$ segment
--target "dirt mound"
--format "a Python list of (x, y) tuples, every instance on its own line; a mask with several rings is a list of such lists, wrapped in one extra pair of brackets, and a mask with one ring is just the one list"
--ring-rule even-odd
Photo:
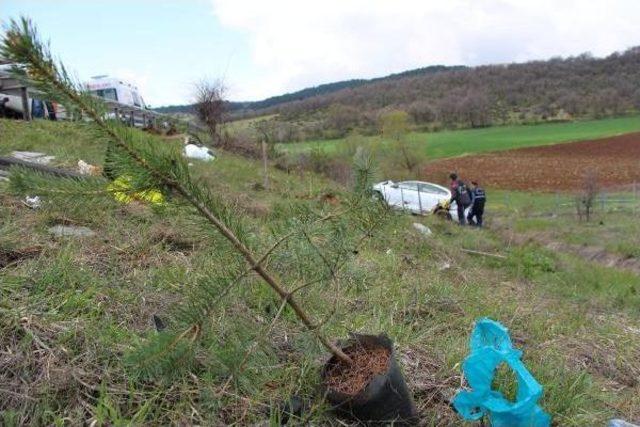
[(552, 191), (557, 190), (573, 190), (581, 187), (587, 171), (592, 170), (597, 173), (599, 184), (605, 187), (615, 187), (640, 181), (640, 133), (632, 133), (609, 138), (518, 149), (481, 155), (460, 157), (432, 162), (424, 169), (422, 177), (428, 181), (442, 182), (451, 170), (456, 170), (465, 180), (479, 179), (487, 187), (508, 189)]

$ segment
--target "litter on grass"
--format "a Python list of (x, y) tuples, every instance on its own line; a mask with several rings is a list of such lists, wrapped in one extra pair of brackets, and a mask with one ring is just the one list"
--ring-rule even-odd
[(215, 159), (215, 154), (211, 150), (206, 147), (193, 144), (186, 144), (184, 150), (184, 155), (188, 158), (197, 159), (206, 161), (210, 161)]
[(24, 205), (32, 209), (36, 209), (41, 207), (42, 199), (38, 196), (26, 196), (23, 202)]
[[(550, 416), (537, 404), (544, 390), (521, 361), (522, 351), (513, 348), (507, 329), (498, 322), (487, 318), (483, 318), (477, 321), (470, 340), (470, 354), (463, 363), (463, 372), (471, 390), (460, 390), (453, 399), (453, 404), (458, 413), (467, 421), (479, 420), (486, 415), (493, 427), (548, 427), (551, 422)], [(517, 379), (517, 390), (515, 402), (509, 401), (502, 393), (491, 388), (497, 368), (503, 363), (512, 369)]]
[(633, 424), (621, 419), (614, 419), (610, 420), (607, 426), (608, 427), (640, 427), (636, 424)]
[(48, 231), (52, 234), (57, 237), (64, 237), (68, 236), (77, 237), (93, 237), (96, 233), (92, 230), (83, 226), (74, 226), (57, 225), (50, 227)]
[(116, 200), (122, 203), (128, 204), (135, 200), (143, 201), (151, 203), (155, 205), (160, 205), (164, 204), (164, 197), (160, 191), (153, 189), (136, 192), (132, 190), (131, 179), (126, 176), (120, 176), (107, 186), (107, 190), (112, 193)]
[(77, 165), (79, 173), (83, 175), (87, 175), (96, 176), (100, 175), (101, 171), (101, 168), (97, 166), (93, 165), (90, 164), (82, 160), (79, 160)]
[(432, 233), (431, 229), (428, 227), (420, 223), (413, 223), (413, 227), (419, 232), (424, 235), (431, 235)]
[(28, 162), (41, 164), (45, 165), (51, 162), (56, 156), (48, 156), (44, 153), (37, 152), (21, 151), (13, 151), (11, 154), (14, 158)]

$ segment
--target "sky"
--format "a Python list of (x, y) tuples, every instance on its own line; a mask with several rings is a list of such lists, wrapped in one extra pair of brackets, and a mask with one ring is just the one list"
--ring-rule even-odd
[(223, 80), (229, 99), (237, 101), (258, 100), (315, 85), (353, 78), (370, 78), (430, 65), (473, 65), (518, 62), (576, 55), (587, 52), (599, 57), (640, 44), (640, 0), (260, 0), (0, 0), (0, 22), (23, 15), (33, 19), (43, 37), (51, 41), (51, 50), (82, 80), (104, 74), (120, 77), (136, 84), (148, 104), (154, 107), (192, 102), (194, 84), (203, 79)]

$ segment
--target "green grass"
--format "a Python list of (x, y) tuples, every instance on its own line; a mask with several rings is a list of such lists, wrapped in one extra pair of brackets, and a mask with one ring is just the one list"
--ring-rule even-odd
[[(512, 149), (517, 148), (544, 145), (604, 137), (631, 132), (640, 131), (640, 117), (636, 116), (597, 120), (531, 125), (498, 126), (479, 129), (457, 130), (432, 133), (411, 133), (406, 137), (410, 143), (419, 147), (429, 159), (433, 159)], [(279, 148), (286, 152), (295, 154), (307, 151), (315, 147), (319, 147), (330, 154), (337, 153), (345, 139), (279, 144)], [(381, 137), (367, 137), (366, 141), (372, 144), (385, 143)]]
[[(81, 197), (31, 210), (20, 203), (21, 194), (11, 194), (6, 184), (0, 182), (0, 251), (39, 246), (42, 252), (0, 270), (0, 362), (6, 368), (0, 374), (0, 425), (72, 425), (95, 422), (99, 425), (248, 424), (277, 421), (279, 404), (293, 395), (301, 395), (311, 403), (306, 415), (313, 426), (336, 423), (318, 393), (319, 373), (326, 353), (287, 309), (275, 320), (280, 302), (252, 276), (233, 289), (207, 320), (193, 362), (164, 375), (141, 378), (127, 363), (131, 350), (158, 337), (151, 318), (155, 313), (175, 328), (173, 309), (234, 259), (227, 244), (176, 203), (159, 210), (143, 205), (122, 205), (109, 198), (101, 202)], [(558, 425), (603, 425), (613, 416), (637, 421), (640, 404), (639, 364), (640, 290), (639, 276), (591, 264), (568, 254), (553, 253), (535, 244), (520, 245), (507, 241), (498, 231), (465, 229), (430, 218), (391, 214), (349, 260), (335, 281), (305, 288), (298, 294), (305, 307), (317, 318), (327, 320), (322, 329), (330, 336), (343, 339), (351, 331), (388, 334), (396, 343), (398, 356), (426, 425), (463, 425), (446, 401), (460, 387), (460, 364), (468, 353), (468, 341), (474, 320), (485, 315), (505, 323), (518, 347), (524, 350), (524, 362), (545, 389), (542, 404)], [(194, 162), (193, 173), (235, 207), (249, 228), (253, 245), (263, 252), (276, 239), (299, 225), (298, 221), (345, 209), (346, 189), (313, 174), (291, 175), (271, 169), (271, 190), (264, 191), (253, 185), (261, 180), (260, 163), (223, 153), (212, 163)], [(90, 125), (37, 122), (30, 124), (0, 120), (0, 146), (3, 150), (30, 149), (56, 154), (58, 165), (73, 166), (79, 157), (100, 164), (104, 147), (93, 143)], [(322, 262), (301, 236), (280, 247), (269, 260), (268, 267), (298, 286), (324, 269)], [(530, 205), (539, 212), (554, 204), (553, 196), (489, 192), (490, 205), (507, 199), (501, 210), (516, 221), (523, 219), (522, 210)], [(58, 221), (88, 226), (99, 234), (94, 239), (51, 238), (46, 229)], [(329, 251), (336, 245), (332, 233), (312, 233), (315, 244)], [(505, 255), (506, 260), (464, 254), (460, 247)], [(422, 221), (434, 231), (430, 237), (421, 236), (411, 225)], [(498, 383), (503, 390), (514, 390), (513, 378), (503, 374)], [(339, 205), (323, 202), (324, 193), (334, 193)], [(357, 229), (340, 230), (348, 240), (359, 236)], [(254, 351), (242, 362), (250, 347)]]
[[(603, 193), (599, 196), (604, 204), (599, 201), (595, 204), (591, 220), (579, 219), (576, 213), (574, 197), (570, 194), (555, 194), (517, 191), (490, 191), (491, 201), (488, 206), (488, 217), (493, 218), (495, 224), (511, 229), (521, 235), (526, 235), (543, 242), (560, 242), (581, 247), (590, 247), (601, 248), (622, 258), (640, 258), (640, 224), (637, 220), (637, 216), (640, 211), (640, 195), (632, 192), (611, 192)], [(629, 201), (624, 203), (617, 202), (621, 200)]]
[(276, 117), (276, 114), (272, 114), (270, 115), (266, 115), (244, 119), (236, 120), (226, 123), (225, 126), (226, 129), (233, 134), (240, 132), (248, 132), (252, 134), (256, 131), (253, 128), (254, 124), (258, 122), (272, 119)]

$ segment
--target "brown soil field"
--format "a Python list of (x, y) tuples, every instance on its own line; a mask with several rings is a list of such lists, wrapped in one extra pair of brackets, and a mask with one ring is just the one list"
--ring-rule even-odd
[(550, 191), (559, 190), (575, 190), (583, 187), (586, 174), (591, 170), (597, 175), (598, 185), (602, 187), (616, 187), (640, 181), (640, 132), (601, 139), (558, 144), (547, 146), (525, 148), (485, 154), (440, 160), (429, 163), (423, 170), (422, 177), (431, 182), (443, 182), (451, 171), (457, 171), (461, 178), (468, 182), (476, 180), (486, 187), (509, 189)]

